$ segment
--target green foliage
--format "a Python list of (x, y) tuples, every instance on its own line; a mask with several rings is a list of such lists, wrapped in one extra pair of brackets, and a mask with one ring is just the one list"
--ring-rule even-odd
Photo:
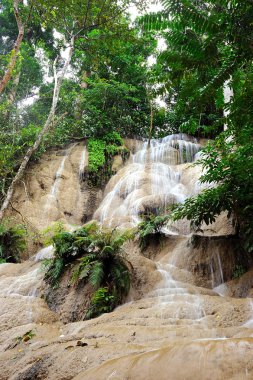
[(114, 309), (117, 304), (117, 302), (115, 302), (115, 296), (111, 295), (108, 289), (109, 288), (99, 288), (93, 295), (91, 299), (91, 301), (89, 309), (86, 314), (86, 319), (89, 319), (94, 318), (104, 313), (106, 313), (110, 312)]
[(105, 154), (106, 146), (105, 141), (96, 139), (89, 139), (88, 143), (89, 161), (89, 170), (93, 172), (97, 172), (99, 168), (103, 167), (105, 164)]
[(165, 39), (167, 47), (158, 57), (161, 72), (158, 78), (160, 86), (167, 96), (167, 102), (173, 113), (176, 124), (182, 131), (210, 137), (216, 136), (222, 129), (224, 122), (223, 117), (224, 99), (222, 89), (226, 81), (230, 79), (233, 90), (237, 93), (238, 81), (236, 86), (234, 80), (237, 75), (238, 70), (247, 72), (252, 64), (252, 51), (251, 44), (253, 36), (251, 21), (253, 16), (253, 8), (250, 1), (218, 2), (211, 0), (206, 2), (187, 0), (162, 0), (164, 10), (156, 15), (145, 16), (143, 23), (146, 30), (156, 30)]
[(199, 228), (202, 222), (209, 224), (214, 222), (216, 217), (223, 211), (228, 211), (228, 216), (232, 216), (237, 233), (242, 240), (245, 251), (250, 253), (253, 252), (253, 220), (252, 215), (253, 193), (253, 179), (252, 172), (253, 168), (252, 149), (252, 126), (242, 128), (244, 129), (234, 130), (232, 137), (231, 131), (227, 131), (219, 135), (216, 140), (206, 146), (203, 150), (203, 157), (199, 160), (205, 169), (205, 173), (201, 176), (200, 181), (211, 185), (212, 187), (203, 191), (195, 197), (187, 199), (184, 204), (178, 206), (173, 212), (171, 217), (174, 221), (185, 217), (190, 220), (192, 224), (195, 228)]
[[(253, 110), (252, 91), (253, 67), (252, 63), (253, 55), (252, 44), (253, 32), (252, 25), (253, 9), (251, 1), (224, 1), (216, 2), (212, 0), (206, 2), (187, 0), (162, 0), (164, 10), (156, 15), (150, 15), (150, 24), (147, 16), (143, 23), (146, 29), (159, 31), (166, 41), (167, 47), (158, 57), (161, 72), (159, 78), (160, 83), (167, 96), (167, 102), (171, 110), (170, 125), (186, 132), (201, 136), (216, 137), (214, 142), (209, 144), (203, 151), (204, 155), (200, 161), (205, 171), (201, 178), (201, 183), (206, 183), (208, 188), (196, 197), (192, 197), (174, 210), (171, 217), (176, 220), (186, 217), (190, 220), (194, 228), (200, 228), (202, 221), (211, 224), (222, 211), (226, 211), (233, 219), (236, 230), (246, 252), (253, 252), (253, 224), (252, 211), (253, 197), (252, 126)], [(223, 89), (229, 85), (234, 91), (229, 103), (225, 103)], [(221, 133), (225, 123), (228, 131)], [(224, 118), (224, 110), (228, 116)]]
[(19, 224), (12, 224), (8, 221), (5, 221), (0, 224), (0, 263), (9, 262), (20, 262), (20, 255), (26, 248), (26, 231), (24, 226)]
[(49, 246), (49, 245), (53, 244), (53, 240), (54, 236), (59, 234), (65, 230), (62, 222), (56, 222), (54, 223), (42, 231), (40, 237), (42, 241), (45, 246)]
[(121, 154), (124, 160), (128, 155), (128, 150), (121, 145), (123, 145), (123, 141), (118, 132), (114, 131), (106, 134), (99, 139), (90, 138), (88, 141), (89, 163), (88, 168), (88, 179), (90, 184), (94, 186), (101, 186), (106, 183), (109, 178), (113, 174), (111, 170), (112, 162), (112, 158), (117, 154)]
[[(87, 313), (87, 317), (93, 317), (105, 312), (111, 311), (116, 305), (120, 304), (128, 293), (130, 288), (130, 272), (129, 267), (130, 263), (124, 258), (123, 244), (134, 237), (134, 231), (128, 230), (122, 232), (115, 230), (109, 230), (101, 229), (94, 223), (85, 225), (72, 233), (64, 232), (57, 233), (53, 238), (55, 250), (55, 255), (54, 259), (44, 261), (44, 267), (46, 271), (45, 275), (45, 279), (51, 286), (55, 287), (59, 285), (59, 281), (65, 270), (75, 264), (75, 267), (72, 273), (72, 283), (82, 282), (84, 284), (89, 282), (96, 292), (91, 300), (90, 308)], [(79, 264), (76, 263), (78, 259)]]
[(184, 218), (186, 218), (191, 221), (191, 226), (197, 230), (200, 226), (203, 221), (208, 225), (214, 222), (216, 217), (223, 211), (227, 210), (231, 213), (232, 209), (232, 205), (231, 200), (227, 192), (227, 188), (224, 184), (220, 186), (211, 188), (203, 191), (197, 196), (188, 198), (184, 203), (177, 206), (173, 211), (170, 217), (174, 220), (178, 220)]
[(233, 268), (232, 279), (236, 279), (241, 277), (245, 272), (246, 274), (246, 271), (244, 267), (240, 264), (239, 265), (235, 265), (234, 270)]
[(52, 242), (55, 250), (55, 257), (51, 259), (45, 261), (44, 266), (46, 270), (45, 279), (51, 286), (56, 287), (59, 285), (59, 281), (66, 267), (76, 260), (89, 245), (92, 241), (92, 233), (98, 229), (97, 224), (88, 224), (83, 227), (71, 233), (61, 230), (51, 237)]
[(166, 224), (168, 222), (169, 216), (167, 215), (162, 216), (158, 215), (148, 214), (150, 215), (145, 216), (145, 220), (140, 223), (139, 222), (138, 229), (139, 245), (142, 251), (143, 251), (148, 247), (151, 242), (156, 240), (160, 241), (160, 238), (165, 235), (162, 231), (163, 228)]

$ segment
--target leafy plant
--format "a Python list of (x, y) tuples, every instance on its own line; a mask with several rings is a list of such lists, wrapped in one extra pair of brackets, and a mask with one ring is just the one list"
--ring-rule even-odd
[(235, 265), (234, 270), (233, 268), (232, 279), (236, 279), (241, 277), (246, 271), (244, 267), (243, 266), (239, 264), (240, 265)]
[(112, 311), (117, 304), (117, 303), (114, 296), (110, 294), (108, 288), (102, 288), (104, 287), (100, 288), (93, 294), (89, 308), (86, 314), (86, 319), (88, 319), (96, 317), (104, 313), (107, 313)]
[(168, 215), (161, 216), (159, 215), (157, 216), (152, 214), (148, 214), (150, 215), (145, 216), (145, 220), (140, 223), (139, 222), (138, 229), (139, 245), (142, 251), (143, 251), (148, 247), (152, 240), (153, 241), (158, 240), (158, 243), (164, 234), (162, 230), (168, 221), (169, 217)]
[(105, 164), (105, 154), (106, 146), (104, 141), (96, 139), (92, 138), (94, 139), (89, 139), (88, 143), (89, 159), (89, 170), (92, 172), (97, 172), (99, 168), (103, 167)]
[(56, 222), (54, 223), (42, 231), (41, 234), (40, 239), (42, 239), (44, 245), (47, 246), (53, 244), (53, 237), (58, 234), (62, 232), (64, 232), (64, 226), (62, 222)]
[(27, 233), (25, 227), (19, 224), (13, 224), (9, 221), (5, 221), (0, 224), (0, 262), (2, 263), (7, 262), (11, 262), (15, 263), (20, 261), (20, 255), (26, 248), (26, 237)]
[(97, 231), (98, 227), (95, 223), (91, 223), (86, 225), (79, 229), (71, 233), (65, 231), (61, 231), (52, 236), (52, 241), (54, 248), (55, 254), (53, 259), (49, 259), (44, 261), (44, 267), (46, 271), (45, 275), (45, 279), (51, 286), (56, 287), (59, 285), (59, 281), (66, 267), (72, 263), (85, 252), (88, 248), (92, 241), (93, 234)]
[(134, 237), (134, 231), (130, 230), (122, 231), (106, 229), (100, 229), (97, 224), (93, 223), (86, 225), (72, 233), (62, 232), (55, 235), (53, 239), (55, 250), (55, 255), (54, 259), (45, 261), (44, 264), (46, 270), (45, 279), (51, 286), (55, 287), (59, 285), (59, 281), (66, 268), (72, 266), (78, 259), (80, 264), (76, 264), (72, 274), (72, 283), (90, 283), (96, 292), (101, 288), (105, 289), (97, 293), (91, 301), (91, 305), (87, 315), (98, 316), (101, 312), (110, 311), (117, 305), (121, 303), (124, 297), (128, 294), (130, 287), (130, 269), (131, 265), (126, 259), (124, 255), (123, 244)]
[(94, 186), (103, 185), (109, 179), (112, 174), (111, 168), (112, 164), (112, 158), (117, 154), (121, 154), (123, 159), (125, 159), (127, 155), (128, 151), (123, 145), (123, 141), (119, 134), (116, 131), (105, 134), (102, 138), (92, 138), (88, 140), (89, 163), (88, 168), (88, 180), (90, 184)]

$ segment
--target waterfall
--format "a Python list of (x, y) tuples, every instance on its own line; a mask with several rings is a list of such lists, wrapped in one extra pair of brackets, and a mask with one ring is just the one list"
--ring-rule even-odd
[(88, 158), (87, 149), (85, 145), (84, 148), (82, 152), (81, 157), (79, 168), (79, 175), (80, 179), (83, 179), (85, 167), (87, 166), (87, 160)]
[[(186, 284), (175, 280), (174, 279), (171, 272), (178, 269), (177, 267), (169, 263), (165, 264), (158, 262), (157, 265), (157, 269), (160, 274), (162, 279), (157, 289), (150, 293), (157, 297), (161, 312), (161, 318), (166, 317), (166, 310), (169, 306), (170, 310), (170, 317), (172, 316), (176, 323), (177, 319), (186, 320), (188, 325), (190, 319), (192, 324), (198, 324), (202, 322), (202, 317), (206, 316), (202, 306), (201, 299), (197, 294), (191, 294), (188, 290)], [(175, 310), (174, 311), (171, 316), (171, 310)]]
[(56, 198), (59, 186), (62, 176), (62, 175), (64, 168), (65, 162), (68, 156), (68, 152), (63, 158), (59, 167), (56, 173), (54, 182), (51, 188), (50, 195), (55, 198)]
[(119, 225), (127, 227), (135, 226), (141, 219), (141, 214), (148, 212), (165, 212), (168, 205), (183, 202), (187, 196), (187, 190), (181, 182), (180, 168), (182, 164), (194, 161), (194, 157), (200, 149), (200, 145), (194, 140), (183, 134), (174, 134), (158, 140), (145, 141), (138, 147), (136, 152), (131, 155), (125, 167), (118, 172), (109, 182), (106, 188), (104, 198), (94, 216), (100, 223), (115, 227)]
[(1, 264), (6, 265), (6, 269), (7, 275), (1, 277), (1, 282), (0, 297), (14, 298), (16, 303), (23, 302), (23, 311), (27, 318), (26, 322), (29, 323), (33, 322), (34, 308), (34, 303), (36, 303), (37, 298), (37, 294), (43, 274), (38, 266), (34, 270), (33, 263), (28, 263), (28, 270), (23, 273), (18, 272), (14, 274), (11, 270), (9, 275), (8, 273), (8, 269), (16, 264)]
[(77, 144), (73, 144), (69, 149), (67, 149), (64, 155), (56, 172), (54, 179), (54, 181), (51, 187), (47, 201), (45, 205), (45, 215), (47, 219), (52, 206), (55, 205), (57, 208), (57, 197), (59, 189), (59, 187), (61, 183), (66, 161), (68, 158), (72, 150)]

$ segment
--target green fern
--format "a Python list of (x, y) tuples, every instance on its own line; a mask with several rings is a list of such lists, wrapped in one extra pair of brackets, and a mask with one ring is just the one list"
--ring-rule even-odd
[(95, 261), (91, 267), (89, 278), (89, 281), (91, 284), (95, 289), (100, 287), (102, 285), (105, 275), (104, 266), (103, 261), (97, 261), (99, 260)]
[[(128, 293), (130, 288), (131, 276), (130, 277), (131, 264), (125, 259), (124, 254), (123, 246), (125, 242), (134, 238), (134, 230), (127, 230), (123, 231), (99, 228), (97, 224), (93, 223), (84, 226), (72, 233), (65, 232), (57, 233), (53, 238), (55, 249), (55, 255), (54, 259), (44, 261), (45, 279), (52, 287), (57, 287), (64, 272), (70, 266), (74, 265), (71, 280), (73, 284), (81, 283), (84, 284), (89, 283), (94, 289), (96, 296), (91, 303), (91, 307), (86, 317), (95, 316), (111, 310), (118, 304), (122, 302), (124, 298)], [(104, 300), (105, 304), (98, 302), (99, 294)], [(108, 290), (99, 292), (100, 288)], [(107, 304), (108, 300), (113, 301)]]
[(105, 287), (101, 287), (92, 295), (90, 306), (86, 314), (85, 318), (88, 319), (92, 318), (97, 317), (102, 314), (105, 313), (111, 312), (115, 306), (116, 302), (115, 301), (115, 296), (110, 293), (109, 289)]
[(142, 251), (143, 251), (147, 248), (151, 241), (155, 241), (156, 239), (160, 240), (160, 238), (165, 234), (162, 232), (162, 228), (167, 224), (169, 217), (168, 215), (161, 216), (157, 216), (152, 214), (148, 214), (150, 215), (145, 216), (145, 220), (143, 222), (139, 223), (138, 227), (139, 245)]
[(0, 224), (0, 256), (1, 262), (20, 262), (20, 256), (22, 252), (26, 249), (26, 242), (27, 232), (24, 226), (20, 224), (13, 224), (10, 220), (6, 220)]

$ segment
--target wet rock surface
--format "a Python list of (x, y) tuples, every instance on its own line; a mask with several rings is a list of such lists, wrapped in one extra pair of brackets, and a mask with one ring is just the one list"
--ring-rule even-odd
[[(44, 286), (39, 270), (34, 280), (34, 271), (38, 269), (39, 263), (29, 262), (22, 264), (7, 264), (0, 268), (0, 285), (10, 290), (0, 297), (0, 321), (2, 328), (0, 335), (0, 379), (102, 379), (149, 379), (168, 379), (175, 380), (191, 379), (204, 380), (223, 378), (229, 380), (250, 379), (252, 375), (253, 324), (249, 323), (253, 316), (250, 298), (240, 298), (222, 297), (210, 288), (198, 286), (199, 280), (197, 271), (192, 271), (188, 261), (182, 269), (177, 263), (182, 264), (181, 253), (183, 248), (190, 251), (189, 238), (171, 237), (165, 240), (151, 260), (140, 255), (139, 249), (135, 243), (129, 243), (125, 248), (134, 266), (134, 281), (127, 303), (119, 307), (113, 312), (92, 320), (71, 323), (70, 313), (78, 302), (74, 290), (69, 290), (69, 294), (55, 313), (51, 310), (41, 297)], [(27, 341), (19, 340), (30, 330), (35, 334)], [(24, 295), (31, 291), (31, 283), (38, 291), (31, 297)], [(8, 285), (14, 281), (20, 285), (10, 289)], [(60, 304), (57, 300), (59, 296), (55, 292), (55, 305)]]
[[(91, 289), (87, 286), (74, 287), (70, 282), (70, 274), (67, 270), (58, 289), (52, 290), (44, 283), (40, 261), (29, 260), (21, 264), (0, 264), (0, 380), (46, 379), (51, 380), (89, 379), (96, 380), (159, 380), (248, 380), (253, 379), (253, 292), (252, 269), (237, 279), (232, 279), (238, 255), (238, 247), (231, 222), (224, 213), (212, 226), (202, 226), (202, 231), (191, 234), (189, 222), (184, 220), (169, 226), (166, 237), (158, 244), (154, 242), (141, 254), (136, 241), (125, 245), (126, 257), (133, 264), (132, 286), (126, 302), (112, 312), (88, 321), (82, 320), (88, 304)], [(137, 156), (130, 166), (121, 168), (122, 162), (116, 159), (114, 168), (120, 171), (110, 180), (104, 195), (104, 199), (94, 217), (111, 226), (130, 227), (138, 220), (140, 210), (163, 207), (197, 193), (201, 186), (198, 181), (201, 171), (200, 167), (192, 167), (190, 163), (198, 148), (194, 140), (176, 136), (166, 139), (163, 146), (154, 142), (151, 155), (144, 149), (142, 141), (126, 140), (125, 145)], [(61, 221), (68, 226), (81, 224), (91, 218), (102, 197), (102, 190), (88, 189), (82, 179), (82, 173), (87, 163), (87, 153), (83, 143), (78, 143), (60, 152), (52, 152), (32, 168), (16, 190), (13, 204), (23, 215), (28, 224), (36, 230), (46, 227), (53, 221)], [(38, 260), (52, 251), (46, 250)], [(251, 265), (247, 261), (245, 270)]]

